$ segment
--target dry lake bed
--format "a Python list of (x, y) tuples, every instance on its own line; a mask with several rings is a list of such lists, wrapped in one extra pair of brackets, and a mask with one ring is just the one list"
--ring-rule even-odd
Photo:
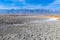
[[(14, 15), (0, 15), (0, 40), (60, 40), (60, 20), (58, 20), (57, 16), (55, 19), (55, 15), (53, 18), (49, 16), (48, 18), (48, 16), (46, 17), (43, 15), (34, 15), (36, 16), (32, 15), (27, 15), (29, 16), (25, 15), (18, 15), (20, 16)], [(59, 17), (60, 17), (60, 16), (59, 15)]]

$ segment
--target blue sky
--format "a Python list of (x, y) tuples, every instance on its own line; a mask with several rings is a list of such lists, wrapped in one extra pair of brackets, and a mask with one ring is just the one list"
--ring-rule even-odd
[(0, 9), (13, 9), (11, 8), (15, 9), (19, 9), (18, 8), (22, 9), (26, 8), (27, 9), (42, 9), (40, 8), (45, 9), (49, 9), (56, 10), (60, 10), (60, 0), (0, 0)]

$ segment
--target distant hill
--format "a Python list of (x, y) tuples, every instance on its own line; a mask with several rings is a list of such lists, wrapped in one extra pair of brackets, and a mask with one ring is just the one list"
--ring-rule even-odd
[(56, 11), (45, 9), (0, 9), (0, 14), (51, 14), (60, 13), (60, 11)]

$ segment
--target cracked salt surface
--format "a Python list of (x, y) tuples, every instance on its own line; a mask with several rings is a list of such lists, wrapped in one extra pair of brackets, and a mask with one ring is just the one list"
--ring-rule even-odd
[(38, 23), (43, 22), (54, 21), (58, 21), (57, 18), (50, 18), (42, 20), (37, 20), (29, 22), (27, 23)]
[[(7, 34), (4, 33), (0, 35), (0, 40), (60, 40), (60, 30), (59, 32), (60, 28), (60, 21), (56, 20), (58, 19), (52, 18), (50, 19), (41, 20), (29, 21), (28, 23), (20, 24), (14, 24), (8, 27), (6, 24), (5, 26), (9, 28), (5, 31), (6, 33)], [(36, 24), (35, 25), (35, 23), (36, 23)], [(5, 34), (5, 35), (4, 36), (4, 34)]]
[[(39, 24), (29, 24), (29, 25), (24, 26), (24, 28), (22, 28), (22, 30), (20, 30), (16, 27), (16, 29), (15, 29), (16, 32), (18, 30), (20, 31), (16, 33), (8, 33), (6, 36), (3, 37), (4, 40), (60, 40), (60, 36), (59, 36), (60, 35), (60, 31), (59, 30), (60, 29), (60, 21), (57, 21), (57, 22), (46, 22), (46, 23), (44, 22), (44, 23), (41, 22)], [(12, 31), (14, 31), (14, 30), (12, 30), (12, 29), (14, 29), (14, 28), (11, 28)], [(25, 27), (27, 27), (26, 29)], [(18, 29), (16, 30), (16, 29)], [(58, 22), (59, 22), (59, 23)], [(10, 29), (10, 28), (9, 28)]]
[(57, 21), (57, 18), (50, 18), (48, 19), (44, 21)]

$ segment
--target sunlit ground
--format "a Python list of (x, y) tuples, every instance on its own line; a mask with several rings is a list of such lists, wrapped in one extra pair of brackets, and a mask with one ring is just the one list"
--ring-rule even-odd
[[(0, 40), (12, 40), (12, 39), (16, 40), (14, 39), (19, 40), (36, 40), (34, 39), (39, 40), (56, 40), (54, 39), (59, 40), (60, 40), (60, 16), (58, 15), (35, 15), (33, 16), (29, 15), (31, 16), (27, 15), (0, 15)], [(57, 38), (56, 39), (56, 37), (57, 37)]]
[(58, 20), (60, 20), (60, 15), (51, 15), (53, 16), (49, 15), (51, 16), (44, 16), (44, 18), (50, 18)]
[(49, 21), (60, 20), (60, 15), (46, 15), (48, 16), (43, 16), (40, 18), (48, 18), (47, 21)]

